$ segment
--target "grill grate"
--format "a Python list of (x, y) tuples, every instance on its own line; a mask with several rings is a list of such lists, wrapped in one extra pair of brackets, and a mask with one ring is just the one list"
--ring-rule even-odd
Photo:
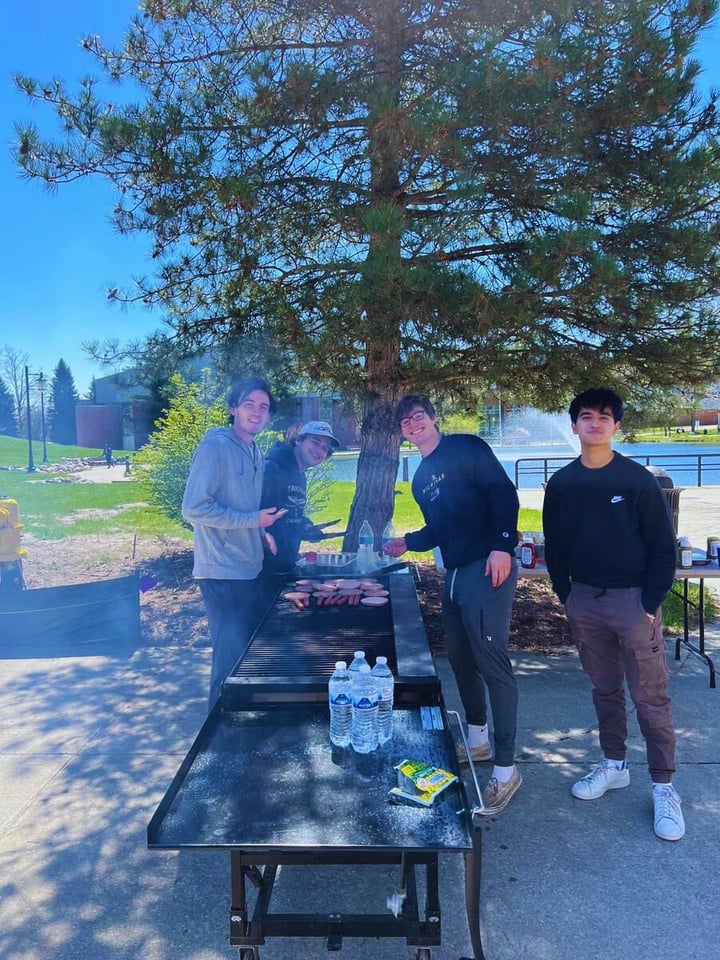
[(378, 655), (386, 656), (391, 670), (397, 674), (397, 662), (391, 604), (380, 607), (341, 607), (313, 608), (299, 612), (291, 602), (280, 601), (269, 612), (256, 631), (246, 652), (232, 672), (231, 677), (329, 677), (337, 660), (345, 660), (349, 664), (356, 649), (363, 649), (370, 664), (374, 663)]

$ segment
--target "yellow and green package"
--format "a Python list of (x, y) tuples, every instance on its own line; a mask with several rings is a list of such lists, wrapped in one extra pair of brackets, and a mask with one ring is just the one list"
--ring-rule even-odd
[(389, 797), (397, 802), (410, 802), (425, 806), (430, 806), (441, 792), (458, 779), (455, 775), (441, 768), (436, 767), (426, 762), (406, 759), (397, 764), (394, 768), (397, 772), (398, 784), (389, 791)]

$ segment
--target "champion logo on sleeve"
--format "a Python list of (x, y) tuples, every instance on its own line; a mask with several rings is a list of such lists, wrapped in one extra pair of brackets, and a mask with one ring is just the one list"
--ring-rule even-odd
[(616, 495), (611, 498), (611, 504), (620, 503), (624, 501), (625, 497), (621, 495)]

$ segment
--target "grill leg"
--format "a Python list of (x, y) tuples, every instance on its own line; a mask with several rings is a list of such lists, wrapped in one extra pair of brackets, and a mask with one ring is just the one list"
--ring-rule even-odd
[[(264, 891), (264, 883), (262, 875), (257, 866), (250, 864), (245, 866), (242, 861), (242, 851), (230, 850), (231, 870), (230, 942), (234, 945), (257, 932), (252, 931), (249, 921), (246, 880), (249, 879), (252, 884), (259, 889), (261, 897)], [(257, 955), (257, 948), (244, 948), (240, 950), (255, 949), (255, 955), (249, 953), (247, 960), (254, 960)], [(241, 953), (241, 960), (247, 959)], [(256, 933), (261, 937), (261, 932)]]
[(473, 822), (472, 837), (473, 849), (465, 855), (465, 887), (467, 919), (474, 956), (474, 960), (485, 960), (482, 942), (480, 924), (480, 900), (482, 865), (482, 827)]

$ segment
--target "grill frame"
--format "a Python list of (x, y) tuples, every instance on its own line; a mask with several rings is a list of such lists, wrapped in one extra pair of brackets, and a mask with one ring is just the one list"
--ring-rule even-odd
[[(423, 948), (441, 944), (441, 920), (438, 853), (463, 853), (466, 868), (465, 898), (473, 955), (484, 958), (480, 925), (481, 864), (483, 827), (470, 809), (437, 676), (427, 643), (412, 576), (397, 572), (389, 576), (390, 609), (397, 666), (395, 703), (398, 713), (397, 737), (388, 748), (365, 756), (330, 748), (327, 742), (327, 676), (230, 676), (224, 683), (221, 700), (216, 703), (148, 825), (148, 848), (159, 850), (208, 849), (230, 851), (230, 944), (254, 949), (269, 937), (326, 937), (327, 949), (340, 950), (343, 937), (402, 937), (408, 946)], [(270, 908), (278, 866), (335, 864), (356, 868), (392, 864), (400, 867), (399, 885), (407, 895), (399, 916), (376, 913), (342, 914), (331, 905), (322, 913), (275, 914)], [(393, 777), (394, 752), (422, 755), (458, 775), (458, 781), (430, 808), (400, 808), (388, 803), (386, 790)], [(421, 707), (439, 705), (443, 722), (428, 724)], [(264, 805), (276, 802), (278, 814), (265, 809), (265, 827), (255, 822)], [(327, 806), (341, 804), (344, 794), (353, 800), (348, 810), (330, 812)], [(246, 896), (249, 882), (258, 890), (253, 911)], [(418, 877), (424, 885), (424, 912), (418, 903)], [(277, 803), (278, 781), (286, 791)], [(355, 648), (362, 644), (362, 628), (358, 630)], [(269, 609), (260, 626), (272, 615)]]

